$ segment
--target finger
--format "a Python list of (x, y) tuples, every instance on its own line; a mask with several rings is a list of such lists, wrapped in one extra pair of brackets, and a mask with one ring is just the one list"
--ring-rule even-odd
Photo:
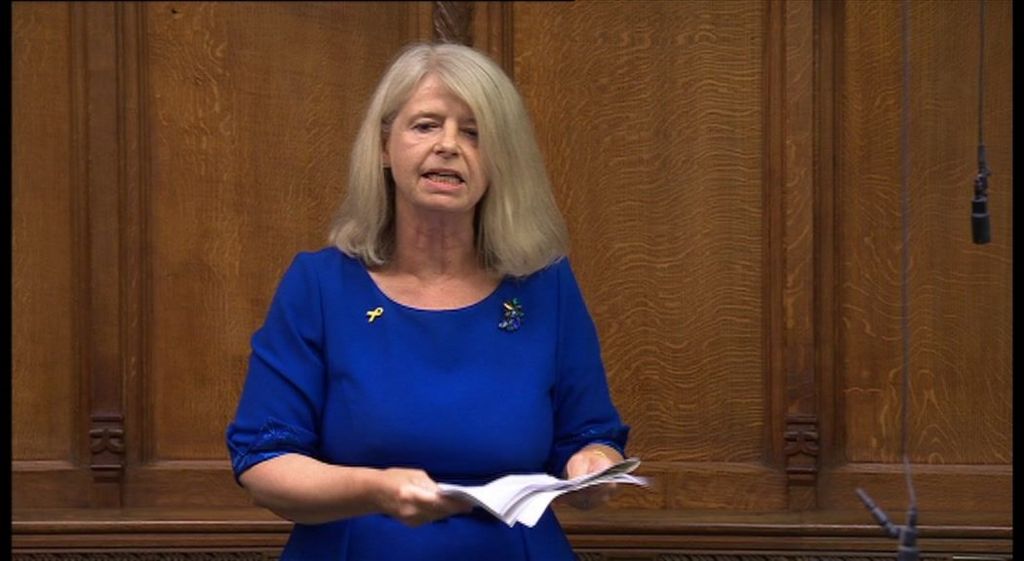
[(569, 479), (572, 479), (582, 474), (586, 473), (586, 458), (578, 455), (574, 455), (567, 464), (566, 469), (566, 474)]
[(427, 505), (437, 503), (439, 502), (441, 497), (436, 490), (433, 490), (416, 483), (411, 483), (405, 487), (409, 498), (413, 501), (420, 504)]
[(421, 478), (417, 478), (411, 482), (418, 487), (433, 493), (437, 493), (439, 489), (436, 483), (431, 479), (427, 477), (423, 477)]
[(601, 465), (601, 459), (593, 454), (586, 453), (576, 455), (572, 458), (567, 466), (567, 474), (570, 479), (596, 472), (603, 468)]

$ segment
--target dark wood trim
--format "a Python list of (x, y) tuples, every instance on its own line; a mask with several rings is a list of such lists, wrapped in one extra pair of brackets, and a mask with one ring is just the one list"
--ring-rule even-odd
[(842, 12), (842, 0), (833, 2), (814, 2), (815, 49), (814, 64), (814, 206), (814, 254), (815, 364), (819, 414), (819, 446), (822, 452), (818, 459), (820, 469), (837, 462), (833, 451), (839, 450), (836, 436), (837, 414), (835, 391), (837, 325), (836, 278), (836, 221), (834, 204), (838, 143), (835, 108), (836, 86), (840, 63), (835, 50), (841, 43), (842, 26), (838, 20)]
[[(556, 511), (575, 549), (588, 555), (608, 555), (610, 559), (668, 559), (672, 556), (698, 554), (714, 557), (737, 555), (808, 558), (817, 555), (848, 555), (859, 559), (887, 555), (891, 558), (896, 544), (858, 510), (846, 511), (741, 514), (678, 510), (658, 511), (612, 508), (586, 512), (556, 506)], [(256, 507), (217, 509), (204, 507), (187, 509), (154, 508), (142, 509), (38, 509), (15, 513), (12, 529), (15, 556), (35, 552), (64, 553), (86, 551), (206, 552), (281, 551), (292, 524)], [(1012, 553), (1012, 522), (1009, 517), (980, 517), (970, 513), (929, 513), (929, 521), (920, 527), (920, 546), (927, 556), (962, 554), (1008, 556)]]
[(74, 434), (80, 435), (75, 444), (73, 462), (74, 466), (84, 466), (89, 455), (89, 398), (85, 389), (90, 385), (90, 373), (88, 355), (90, 349), (88, 320), (90, 300), (89, 279), (89, 262), (88, 198), (86, 194), (88, 167), (88, 121), (87, 76), (84, 44), (86, 40), (84, 5), (80, 3), (69, 3), (70, 84), (71, 92), (71, 137), (69, 141), (71, 158), (69, 174), (72, 215), (71, 219), (74, 242), (72, 277), (75, 305), (72, 310), (74, 330), (74, 369), (77, 373), (74, 394), (78, 397), (77, 410), (79, 414), (75, 416)]
[(433, 11), (434, 7), (432, 2), (414, 1), (409, 1), (408, 6), (409, 21), (408, 36), (410, 41), (428, 42), (433, 40)]
[(789, 510), (806, 510), (816, 507), (819, 440), (815, 357), (814, 271), (815, 265), (814, 244), (816, 233), (814, 227), (814, 137), (813, 108), (814, 90), (813, 71), (814, 55), (813, 8), (809, 3), (786, 2), (781, 16), (784, 20), (780, 40), (783, 52), (782, 69), (784, 83), (782, 104), (783, 152), (781, 156), (783, 171), (783, 204), (784, 286), (783, 290), (784, 360), (786, 393), (785, 460), (788, 485), (787, 496)]
[[(769, 559), (780, 561), (879, 561), (893, 558), (891, 553), (869, 554), (854, 552), (817, 551), (813, 552), (795, 551), (745, 551), (739, 550), (721, 551), (690, 549), (669, 552), (645, 549), (632, 549), (625, 551), (576, 550), (578, 561), (765, 561)], [(37, 552), (15, 553), (13, 557), (14, 561), (271, 561), (279, 558), (274, 551), (253, 550), (249, 551), (175, 551), (171, 552), (133, 551), (109, 552), (67, 552), (57, 553)], [(949, 553), (923, 553), (920, 558), (924, 560), (949, 560)], [(972, 559), (997, 561), (1011, 558), (1007, 556), (996, 556), (972, 557)]]
[(107, 552), (37, 552), (15, 553), (12, 559), (16, 561), (272, 561), (279, 557), (274, 551), (212, 551), (136, 552), (128, 551), (115, 553)]
[[(816, 555), (892, 556), (897, 546), (873, 524), (854, 521), (860, 513), (832, 513), (810, 517), (795, 514), (765, 522), (762, 515), (731, 516), (681, 512), (617, 511), (582, 513), (560, 510), (559, 516), (575, 549), (588, 554), (646, 556), (697, 554), (716, 556), (732, 555), (797, 556), (803, 559)], [(55, 514), (32, 521), (14, 521), (14, 552), (72, 552), (93, 549), (104, 551), (218, 551), (280, 551), (292, 525), (255, 510), (225, 510), (219, 514), (209, 510), (202, 511), (203, 520), (182, 513), (149, 510), (148, 516), (127, 510), (109, 513), (105, 520), (93, 510), (78, 518), (63, 518)], [(979, 555), (1012, 555), (1012, 526), (967, 526), (963, 516), (947, 515), (950, 525), (922, 525), (919, 544), (926, 556)]]
[(433, 6), (433, 36), (435, 41), (450, 43), (457, 43), (473, 47), (473, 30), (471, 25), (473, 21), (474, 3), (465, 1), (446, 1), (434, 1)]
[[(576, 550), (578, 561), (769, 561), (859, 561), (891, 559), (893, 554), (867, 554), (851, 552), (820, 551), (810, 552), (797, 552), (775, 551), (768, 552), (754, 551), (733, 551), (693, 550), (666, 552), (634, 550), (623, 552), (609, 551), (605, 552)], [(948, 554), (923, 554), (919, 559), (948, 561)], [(1010, 558), (999, 556), (973, 559), (996, 561)]]
[(87, 367), (89, 373), (90, 467), (94, 476), (92, 495), (95, 506), (118, 506), (121, 500), (121, 479), (124, 468), (124, 428), (121, 357), (121, 337), (120, 290), (122, 273), (120, 261), (120, 194), (123, 178), (120, 167), (122, 144), (120, 109), (122, 103), (118, 59), (119, 49), (118, 8), (112, 3), (86, 3), (81, 10), (85, 32), (84, 38), (87, 108), (87, 183), (85, 191), (88, 202), (88, 284), (90, 297), (87, 318), (89, 347)]
[(121, 364), (123, 384), (127, 450), (125, 455), (127, 466), (143, 464), (149, 456), (146, 446), (152, 444), (152, 439), (144, 438), (151, 425), (148, 408), (143, 407), (147, 377), (148, 326), (151, 320), (151, 264), (149, 258), (148, 220), (151, 215), (149, 199), (150, 181), (147, 107), (145, 102), (148, 83), (145, 25), (146, 3), (117, 4), (119, 40), (118, 49), (120, 123), (122, 128), (120, 169), (121, 185), (119, 200), (121, 220), (119, 235), (119, 251), (122, 274), (120, 279), (121, 343)]
[(472, 46), (489, 54), (494, 60), (498, 62), (509, 76), (514, 78), (514, 37), (513, 26), (514, 2), (493, 2), (474, 2), (472, 35), (474, 42)]
[(765, 2), (764, 73), (764, 109), (763, 252), (764, 367), (766, 390), (766, 436), (769, 465), (779, 466), (783, 464), (786, 401), (784, 366), (785, 339), (783, 302), (786, 259), (784, 240), (785, 148), (784, 109), (785, 97), (784, 5), (780, 1)]

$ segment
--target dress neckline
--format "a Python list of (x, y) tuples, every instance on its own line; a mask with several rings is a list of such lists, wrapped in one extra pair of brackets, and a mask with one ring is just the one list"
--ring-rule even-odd
[(462, 312), (467, 312), (484, 305), (496, 297), (508, 280), (507, 276), (500, 279), (495, 288), (478, 301), (462, 306), (451, 308), (421, 308), (402, 303), (394, 299), (383, 290), (370, 273), (367, 267), (361, 261), (356, 260), (362, 275), (372, 288), (385, 302), (398, 308), (417, 313), (426, 314), (434, 313), (441, 314), (448, 314)]

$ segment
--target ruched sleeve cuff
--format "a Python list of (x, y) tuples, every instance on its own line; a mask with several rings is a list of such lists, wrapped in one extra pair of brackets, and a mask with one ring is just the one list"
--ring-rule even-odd
[(612, 448), (625, 458), (625, 448), (628, 437), (629, 425), (618, 425), (607, 427), (589, 429), (569, 439), (556, 443), (550, 460), (549, 473), (562, 475), (570, 458), (577, 452), (586, 446), (592, 444), (602, 444)]
[(234, 423), (228, 428), (227, 438), (235, 481), (240, 484), (239, 476), (248, 469), (261, 462), (289, 453), (296, 453), (315, 458), (318, 441), (318, 436), (307, 430), (286, 424), (270, 417), (256, 434), (248, 434)]

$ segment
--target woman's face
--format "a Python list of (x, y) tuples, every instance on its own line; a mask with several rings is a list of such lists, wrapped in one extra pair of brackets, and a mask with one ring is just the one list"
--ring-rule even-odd
[(396, 205), (405, 205), (417, 211), (438, 211), (456, 213), (471, 213), (486, 191), (489, 183), (478, 145), (476, 120), (468, 105), (452, 93), (434, 75), (427, 75), (420, 83), (395, 117), (384, 147), (384, 161), (390, 167), (396, 187)]

